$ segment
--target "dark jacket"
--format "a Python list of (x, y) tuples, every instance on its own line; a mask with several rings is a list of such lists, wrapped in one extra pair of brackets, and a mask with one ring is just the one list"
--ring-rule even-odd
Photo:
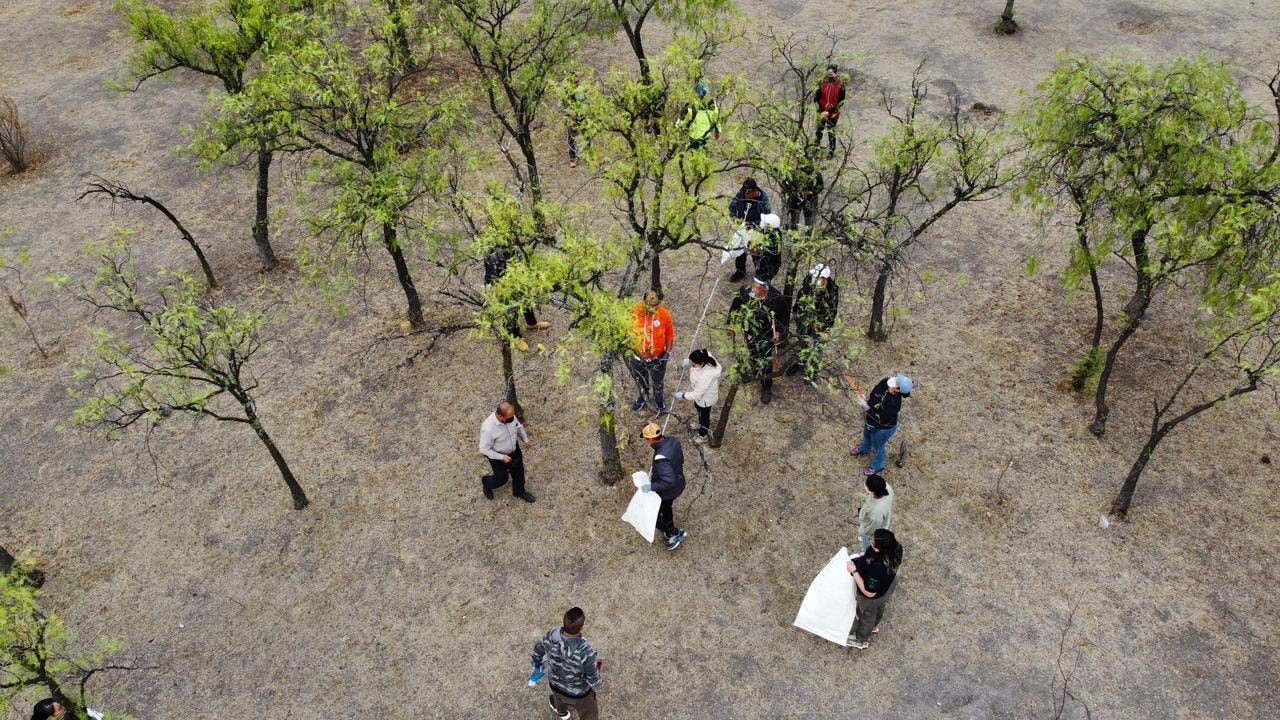
[(682, 448), (678, 440), (672, 437), (664, 437), (654, 448), (654, 459), (650, 478), (651, 490), (656, 493), (664, 500), (673, 501), (684, 492), (686, 485), (684, 473), (684, 457)]
[(753, 260), (754, 276), (766, 281), (771, 281), (777, 274), (781, 268), (782, 260), (781, 251), (779, 245), (779, 232), (772, 230), (762, 230), (757, 241), (757, 248), (750, 251)]
[(750, 287), (742, 287), (729, 308), (730, 323), (735, 330), (742, 333), (744, 341), (754, 356), (772, 355), (775, 341), (774, 332), (781, 332), (789, 321), (789, 304), (781, 293), (771, 286), (765, 298), (760, 300), (750, 296)]
[(729, 204), (729, 213), (732, 218), (745, 221), (748, 225), (759, 226), (761, 214), (772, 214), (770, 197), (766, 191), (759, 188), (760, 198), (756, 200), (747, 200), (745, 188), (741, 188)]
[(806, 274), (796, 298), (795, 308), (797, 332), (801, 335), (815, 335), (829, 330), (835, 322), (838, 308), (838, 286), (833, 279), (828, 279), (826, 291), (817, 292), (817, 283), (810, 275)]
[(902, 398), (900, 394), (890, 392), (888, 386), (888, 377), (880, 381), (866, 398), (866, 402), (870, 407), (865, 413), (865, 421), (867, 426), (879, 429), (893, 428), (897, 425)]
[(487, 285), (491, 284), (502, 276), (505, 272), (510, 255), (507, 249), (498, 247), (491, 251), (484, 259), (484, 284)]

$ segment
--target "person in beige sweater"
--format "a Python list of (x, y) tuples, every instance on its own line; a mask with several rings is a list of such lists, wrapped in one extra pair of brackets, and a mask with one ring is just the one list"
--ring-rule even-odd
[(877, 529), (890, 529), (893, 498), (892, 487), (879, 475), (866, 476), (865, 485), (867, 494), (859, 513), (859, 524), (858, 535), (864, 554), (870, 546), (872, 536)]

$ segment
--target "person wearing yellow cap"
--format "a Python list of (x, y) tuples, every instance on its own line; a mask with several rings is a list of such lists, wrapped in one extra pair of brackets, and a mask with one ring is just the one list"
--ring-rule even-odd
[(673, 503), (683, 492), (686, 486), (684, 471), (684, 458), (681, 444), (677, 439), (663, 436), (661, 427), (656, 423), (649, 423), (642, 428), (641, 436), (654, 451), (653, 463), (650, 474), (650, 482), (641, 487), (642, 492), (656, 492), (661, 499), (656, 526), (667, 537), (667, 549), (672, 552), (681, 545), (687, 536), (687, 532), (677, 527), (674, 522)]

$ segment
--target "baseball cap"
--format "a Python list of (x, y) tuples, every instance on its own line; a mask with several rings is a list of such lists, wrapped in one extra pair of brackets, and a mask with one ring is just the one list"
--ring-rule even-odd
[(907, 396), (911, 394), (913, 387), (913, 381), (908, 377), (900, 373), (888, 378), (888, 386), (899, 390), (902, 395)]

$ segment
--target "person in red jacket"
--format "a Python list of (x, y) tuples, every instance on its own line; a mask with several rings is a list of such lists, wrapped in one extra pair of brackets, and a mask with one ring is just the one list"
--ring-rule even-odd
[(837, 64), (831, 62), (827, 67), (827, 72), (820, 86), (815, 93), (813, 101), (817, 106), (818, 118), (816, 134), (817, 145), (821, 147), (824, 131), (828, 133), (829, 149), (829, 156), (834, 157), (836, 142), (834, 130), (840, 115), (841, 105), (845, 99), (846, 93), (844, 83), (839, 77)]
[(673, 322), (669, 311), (661, 305), (661, 295), (651, 289), (633, 311), (633, 357), (628, 365), (639, 389), (639, 397), (633, 404), (632, 409), (639, 412), (651, 398), (659, 414), (666, 412), (664, 390), (665, 369), (674, 345), (675, 333)]

